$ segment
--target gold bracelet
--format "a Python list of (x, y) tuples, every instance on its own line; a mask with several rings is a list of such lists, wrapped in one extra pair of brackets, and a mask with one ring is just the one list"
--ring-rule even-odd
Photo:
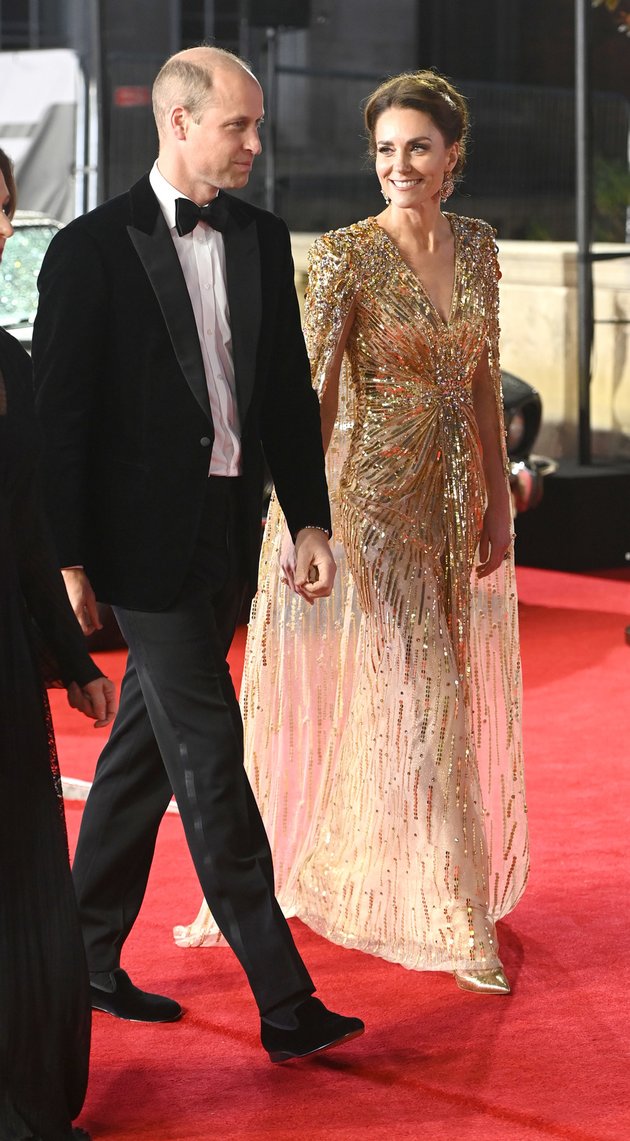
[(302, 529), (315, 529), (324, 533), (330, 539), (332, 533), (330, 530), (319, 525), (311, 524), (305, 524), (300, 527), (296, 533), (296, 536)]

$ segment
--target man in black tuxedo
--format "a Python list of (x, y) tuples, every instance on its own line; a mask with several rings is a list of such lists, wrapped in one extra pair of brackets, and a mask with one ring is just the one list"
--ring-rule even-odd
[(71, 223), (55, 237), (43, 263), (33, 347), (38, 408), (47, 441), (45, 472), (52, 524), (71, 602), (86, 634), (99, 625), (96, 599), (112, 604), (130, 650), (118, 717), (99, 763), (83, 817), (74, 870), (96, 1009), (139, 1021), (172, 1021), (183, 1013), (174, 1000), (139, 990), (119, 966), (121, 949), (141, 907), (160, 821), (174, 791), (197, 873), (216, 920), (246, 973), (260, 1011), (262, 1042), (274, 1062), (309, 1054), (362, 1033), (362, 1021), (331, 1013), (313, 995), (314, 988), (274, 896), (272, 863), (266, 834), (243, 768), (242, 722), (226, 659), (245, 592), (255, 591), (265, 455), (296, 546), (296, 589), (310, 602), (331, 592), (335, 569), (328, 543), (330, 521), (318, 409), (300, 326), (288, 232), (281, 220), (224, 193), (246, 185), (259, 142), (263, 108), (261, 87), (242, 60), (217, 48), (197, 47), (171, 57), (155, 80), (153, 99), (160, 144), (157, 164), (132, 189)]

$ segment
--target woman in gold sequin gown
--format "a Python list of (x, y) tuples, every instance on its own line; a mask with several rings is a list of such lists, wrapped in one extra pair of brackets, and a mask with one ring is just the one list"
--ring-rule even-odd
[[(286, 910), (335, 943), (373, 953), (411, 968), (452, 971), (464, 990), (508, 992), (498, 952), (495, 922), (514, 907), (526, 885), (528, 852), (520, 730), (521, 677), (498, 352), (498, 267), (493, 232), (486, 223), (439, 210), (463, 165), (467, 125), (466, 103), (452, 85), (429, 71), (389, 79), (370, 97), (364, 115), (386, 208), (380, 215), (321, 237), (311, 251), (304, 324), (314, 380), (320, 395), (339, 574), (332, 598), (311, 608), (280, 584), (293, 585), (291, 551), (277, 504), (272, 501), (249, 631), (242, 694), (248, 770), (273, 845), (278, 897)], [(194, 924), (174, 931), (182, 946), (211, 945), (217, 937), (205, 904)]]

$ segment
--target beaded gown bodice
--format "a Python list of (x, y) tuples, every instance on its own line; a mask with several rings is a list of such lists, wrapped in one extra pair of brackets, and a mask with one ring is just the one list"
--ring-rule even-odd
[[(307, 317), (307, 335), (314, 364), (318, 345), (327, 353), (321, 330), (335, 325), (351, 297), (357, 304), (347, 349), (349, 398), (353, 401), (354, 427), (339, 485), (345, 545), (363, 605), (369, 609), (371, 591), (386, 593), (397, 614), (407, 605), (409, 581), (419, 570), (419, 561), (432, 564), (444, 591), (444, 604), (461, 670), (465, 671), (471, 569), (483, 515), (484, 489), (480, 450), (472, 402), (472, 378), (485, 346), (490, 344), (492, 361), (496, 361), (496, 259), (491, 231), (485, 224), (450, 216), (455, 245), (455, 271), (449, 319), (444, 322), (414, 272), (404, 262), (396, 246), (373, 218), (321, 240), (321, 258), (313, 260)], [(398, 557), (386, 568), (382, 563), (365, 565), (365, 545), (377, 529), (398, 537)], [(318, 287), (318, 276), (332, 277), (324, 290)]]

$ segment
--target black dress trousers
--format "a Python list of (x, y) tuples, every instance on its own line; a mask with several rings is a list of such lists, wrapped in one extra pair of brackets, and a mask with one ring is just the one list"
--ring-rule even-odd
[(239, 479), (210, 476), (204, 512), (194, 557), (181, 593), (174, 604), (160, 612), (115, 609), (130, 651), (121, 693), (120, 710), (109, 741), (101, 755), (85, 810), (73, 869), (90, 972), (110, 971), (119, 965), (121, 949), (139, 911), (145, 891), (159, 825), (171, 796), (175, 795), (200, 884), (221, 931), (244, 967), (261, 1014), (292, 997), (310, 994), (315, 990), (275, 897), (271, 853), (262, 820), (243, 767), (243, 735), (240, 711), (226, 659), (243, 599), (242, 559), (239, 550), (238, 511)]

